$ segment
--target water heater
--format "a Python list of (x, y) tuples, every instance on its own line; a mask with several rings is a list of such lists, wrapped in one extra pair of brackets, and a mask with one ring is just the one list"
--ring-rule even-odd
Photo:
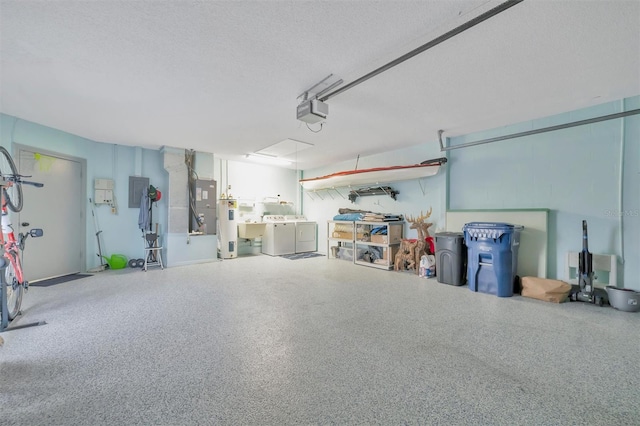
[(237, 257), (237, 200), (233, 199), (219, 199), (219, 236), (221, 257), (224, 259), (229, 259)]

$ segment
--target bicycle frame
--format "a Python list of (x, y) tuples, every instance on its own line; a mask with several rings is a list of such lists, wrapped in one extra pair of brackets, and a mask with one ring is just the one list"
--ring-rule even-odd
[[(0, 177), (0, 195), (1, 215), (0, 246), (3, 250), (1, 262), (2, 264), (0, 280), (0, 299), (1, 305), (0, 332), (7, 328), (9, 319), (14, 319), (19, 313), (22, 300), (22, 295), (28, 288), (28, 283), (25, 279), (23, 272), (20, 255), (25, 245), (25, 241), (28, 236), (38, 237), (43, 235), (42, 229), (32, 229), (26, 233), (20, 233), (17, 240), (15, 235), (9, 214), (9, 210), (16, 212), (22, 211), (22, 183), (42, 188), (42, 183), (24, 181), (22, 176), (18, 174), (15, 165), (11, 156), (5, 148), (0, 146), (0, 154), (6, 159), (12, 174), (3, 173)], [(16, 193), (18, 197), (18, 201), (9, 198), (4, 189), (17, 184)], [(12, 303), (10, 315), (7, 297), (7, 289), (9, 285), (13, 293), (18, 292), (16, 298)], [(10, 273), (8, 277), (6, 268), (10, 268)], [(11, 281), (7, 283), (7, 278)]]
[[(1, 312), (0, 325), (0, 331), (4, 331), (7, 327), (9, 321), (7, 299), (7, 286), (11, 286), (15, 291), (15, 285), (20, 282), (17, 277), (19, 272), (21, 278), (22, 276), (22, 271), (16, 250), (17, 244), (8, 212), (4, 197), (4, 185), (5, 181), (3, 178), (0, 187), (0, 202), (2, 207), (1, 211), (2, 215), (1, 219), (0, 240), (0, 247), (3, 251), (2, 255), (3, 259), (2, 277), (0, 277), (1, 283), (1, 289), (0, 300), (2, 304), (0, 307)], [(6, 283), (6, 270), (9, 266), (8, 263), (10, 263), (16, 276), (11, 283)], [(7, 234), (7, 240), (4, 239), (5, 230)]]
[[(4, 256), (11, 264), (16, 275), (17, 284), (24, 285), (24, 277), (18, 250), (19, 248), (14, 232), (7, 207), (3, 204), (2, 209), (2, 231), (0, 234), (0, 244), (4, 249)], [(5, 240), (4, 234), (7, 234), (7, 239)], [(7, 283), (7, 285), (14, 285), (14, 283)], [(2, 196), (2, 201), (4, 201), (4, 196)]]

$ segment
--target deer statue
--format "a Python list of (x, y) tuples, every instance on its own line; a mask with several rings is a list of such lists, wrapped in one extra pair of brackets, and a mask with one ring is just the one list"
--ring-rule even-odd
[(430, 208), (428, 212), (424, 215), (421, 210), (421, 215), (416, 218), (408, 215), (407, 220), (410, 224), (410, 229), (416, 229), (418, 233), (418, 240), (424, 242), (429, 235), (428, 228), (432, 226), (434, 223), (423, 222), (431, 216), (432, 212), (432, 208)]
[(407, 220), (410, 224), (410, 229), (416, 229), (418, 233), (418, 237), (412, 252), (414, 257), (413, 264), (416, 274), (420, 272), (418, 267), (422, 255), (428, 254), (426, 249), (427, 245), (426, 239), (430, 236), (428, 230), (434, 223), (424, 222), (432, 215), (432, 208), (425, 214), (421, 213), (417, 218), (413, 218), (413, 216), (408, 216)]
[(398, 271), (403, 270), (408, 270), (415, 269), (416, 271), (420, 271), (415, 262), (415, 252), (416, 242), (407, 239), (403, 239), (400, 244), (398, 251), (395, 256), (394, 261), (394, 270)]

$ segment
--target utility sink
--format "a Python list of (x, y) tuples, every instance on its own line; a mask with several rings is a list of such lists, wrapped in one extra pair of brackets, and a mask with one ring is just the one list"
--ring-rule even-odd
[(238, 224), (238, 238), (251, 239), (262, 237), (266, 229), (266, 223), (254, 223), (242, 222)]

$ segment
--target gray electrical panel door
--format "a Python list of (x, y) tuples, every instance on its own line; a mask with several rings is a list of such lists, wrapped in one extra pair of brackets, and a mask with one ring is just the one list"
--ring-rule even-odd
[(200, 218), (201, 224), (199, 224), (197, 219), (192, 215), (191, 219), (192, 225), (192, 229), (200, 231), (206, 234), (212, 235), (216, 235), (216, 193), (216, 180), (211, 180), (198, 179), (194, 181), (195, 188), (193, 189), (196, 216)]
[(128, 208), (139, 208), (141, 204), (141, 198), (144, 192), (148, 190), (149, 186), (149, 178), (145, 177), (129, 176), (129, 189)]

